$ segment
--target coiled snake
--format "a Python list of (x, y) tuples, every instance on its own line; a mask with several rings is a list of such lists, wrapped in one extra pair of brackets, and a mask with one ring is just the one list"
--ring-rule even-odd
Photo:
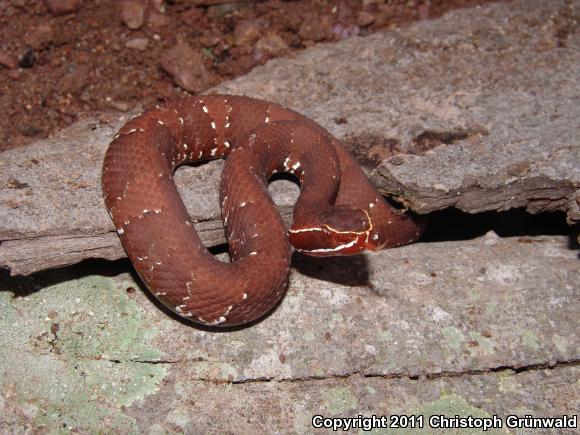
[[(214, 326), (240, 325), (258, 319), (276, 305), (284, 293), (290, 264), (291, 244), (299, 251), (316, 256), (343, 255), (398, 246), (416, 240), (421, 233), (420, 226), (413, 218), (388, 204), (367, 179), (361, 168), (335, 137), (303, 115), (275, 104), (245, 97), (212, 95), (186, 98), (157, 107), (133, 119), (123, 126), (107, 150), (103, 165), (102, 182), (105, 202), (127, 254), (143, 282), (162, 303), (179, 315), (194, 322)], [(173, 170), (182, 164), (221, 158), (227, 155), (220, 186), (220, 203), (232, 263), (221, 262), (208, 252), (201, 242), (173, 181)], [(296, 204), (292, 226), (287, 230), (267, 191), (268, 180), (276, 172), (292, 173), (300, 180), (301, 192)]]

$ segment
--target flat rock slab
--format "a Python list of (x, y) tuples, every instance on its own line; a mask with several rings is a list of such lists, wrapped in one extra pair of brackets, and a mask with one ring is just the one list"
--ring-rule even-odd
[[(276, 101), (308, 115), (347, 142), (362, 161), (404, 152), (384, 160), (372, 178), (378, 186), (421, 214), (453, 206), (470, 213), (521, 207), (533, 212), (561, 210), (567, 213), (569, 223), (579, 222), (580, 180), (580, 37), (573, 24), (569, 1), (523, 1), (455, 12), (439, 20), (417, 24), (406, 29), (320, 46), (303, 52), (294, 59), (275, 60), (243, 77), (216, 88), (212, 92), (240, 94)], [(86, 120), (50, 139), (25, 148), (4, 152), (0, 161), (0, 263), (14, 274), (26, 274), (49, 268), (73, 264), (87, 258), (119, 259), (125, 255), (104, 208), (100, 187), (100, 172), (103, 155), (113, 135), (128, 118), (103, 117), (98, 120)], [(194, 169), (185, 167), (177, 173), (177, 182), (204, 241), (210, 246), (224, 242), (217, 201), (220, 162)], [(282, 214), (289, 217), (294, 196), (290, 187), (284, 184), (277, 197)]]
[[(270, 316), (252, 327), (220, 334), (187, 326), (160, 310), (129, 274), (129, 263), (121, 261), (86, 270), (82, 267), (0, 279), (0, 427), (4, 432), (77, 430), (81, 432), (296, 433), (312, 432), (311, 416), (406, 415), (525, 416), (571, 416), (579, 411), (579, 260), (567, 237), (547, 236), (502, 239), (490, 232), (482, 238), (457, 242), (420, 243), (394, 250), (348, 258), (318, 260), (295, 256), (287, 296)], [(577, 188), (577, 108), (569, 107), (577, 74), (577, 35), (559, 31), (567, 16), (565, 3), (534, 1), (461, 11), (402, 30), (307, 50), (292, 60), (277, 60), (217, 90), (272, 99), (302, 111), (352, 143), (366, 140), (371, 154), (389, 146), (414, 154), (391, 157), (378, 171), (376, 180), (388, 190), (403, 184), (406, 200), (420, 211), (441, 208), (451, 192), (462, 201), (445, 205), (506, 208), (517, 205), (485, 190), (499, 184), (509, 156), (521, 163), (524, 148), (531, 153), (521, 166), (512, 166), (513, 186), (532, 192), (524, 204), (531, 210), (565, 209), (571, 221), (576, 219), (571, 196)], [(119, 258), (123, 255), (101, 201), (98, 172), (106, 145), (123, 119), (82, 123), (41, 144), (0, 155), (0, 265), (10, 264), (23, 273), (92, 257)], [(213, 234), (219, 234), (215, 196), (219, 167), (219, 163), (178, 174), (183, 195), (200, 226), (211, 221)], [(493, 62), (514, 67), (514, 80), (499, 67), (495, 81), (475, 70)], [(550, 139), (528, 119), (543, 120), (546, 103), (560, 109), (544, 127), (554, 133)], [(454, 168), (470, 163), (475, 177), (483, 177), (483, 161), (490, 161), (487, 178), (464, 182), (468, 174)], [(542, 204), (532, 183), (551, 173)], [(413, 176), (402, 170), (418, 162), (433, 167)], [(528, 92), (522, 78), (535, 78), (544, 84)], [(284, 186), (280, 206), (290, 208), (291, 189)], [(527, 71), (522, 65), (521, 53), (536, 54)], [(505, 118), (493, 113), (506, 95)], [(31, 258), (14, 253), (36, 243), (26, 254), (44, 253)], [(439, 187), (431, 186), (436, 169), (443, 173)], [(503, 427), (487, 433), (528, 433)], [(469, 81), (466, 71), (490, 86)], [(535, 91), (538, 97), (536, 106), (526, 105)], [(535, 72), (553, 68), (551, 77)], [(514, 104), (514, 94), (520, 95), (522, 104)], [(559, 64), (570, 67), (564, 77)], [(203, 236), (217, 244), (219, 236)], [(493, 143), (497, 157), (489, 160)]]
[(302, 53), (293, 60), (275, 60), (243, 77), (215, 88), (218, 92), (244, 94), (272, 100), (288, 105), (318, 121), (339, 137), (356, 146), (368, 148), (370, 156), (385, 157), (393, 149), (407, 154), (394, 156), (383, 161), (373, 179), (384, 192), (399, 196), (416, 212), (423, 214), (453, 206), (470, 213), (524, 207), (531, 212), (563, 210), (571, 224), (580, 220), (580, 35), (574, 24), (573, 4), (580, 8), (580, 2), (525, 0), (517, 2), (451, 13), (439, 20), (421, 23), (401, 30), (348, 40), (340, 44), (322, 45)]
[(315, 261), (297, 255), (286, 298), (274, 313), (253, 327), (221, 334), (195, 329), (164, 314), (126, 273), (113, 278), (73, 270), (48, 272), (29, 277), (4, 278), (0, 283), (0, 348), (0, 427), (78, 428), (84, 431), (150, 431), (155, 434), (177, 429), (195, 433), (211, 427), (214, 433), (308, 432), (312, 415), (340, 416), (406, 414), (428, 415), (440, 413), (480, 416), (519, 414), (541, 416), (571, 415), (578, 410), (579, 313), (578, 284), (580, 277), (577, 254), (567, 248), (566, 237), (500, 238), (491, 233), (476, 240), (413, 245), (375, 255)]
[[(28, 274), (50, 268), (66, 266), (88, 258), (118, 259), (126, 256), (115, 230), (104, 206), (101, 187), (101, 168), (105, 152), (115, 133), (128, 120), (128, 116), (115, 117), (104, 115), (102, 120), (83, 120), (49, 139), (24, 148), (10, 150), (0, 154), (0, 267), (9, 268), (12, 274)], [(219, 206), (219, 185), (223, 160), (206, 163), (198, 168), (183, 166), (176, 171), (175, 180), (188, 210), (202, 239), (208, 247), (225, 243), (224, 233)], [(270, 191), (284, 218), (289, 221), (298, 188), (290, 183), (281, 180), (271, 184)]]

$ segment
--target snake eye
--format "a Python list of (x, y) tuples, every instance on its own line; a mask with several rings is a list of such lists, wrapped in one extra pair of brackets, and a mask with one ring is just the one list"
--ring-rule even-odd
[(372, 228), (372, 224), (368, 215), (364, 210), (337, 206), (333, 206), (316, 213), (310, 213), (306, 216), (301, 216), (300, 223), (294, 223), (289, 231), (289, 237), (292, 244), (299, 251), (311, 256), (333, 256), (357, 254), (366, 249), (369, 235)]

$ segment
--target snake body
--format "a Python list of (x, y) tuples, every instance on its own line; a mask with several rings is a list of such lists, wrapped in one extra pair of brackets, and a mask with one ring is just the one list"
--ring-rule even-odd
[[(103, 164), (102, 183), (105, 202), (123, 245), (138, 274), (154, 296), (177, 314), (193, 322), (214, 326), (240, 325), (260, 318), (277, 304), (284, 294), (290, 264), (291, 246), (309, 255), (322, 256), (355, 254), (365, 249), (376, 250), (412, 242), (420, 236), (420, 226), (413, 218), (389, 205), (370, 183), (357, 163), (336, 138), (306, 116), (272, 103), (243, 97), (211, 95), (186, 98), (159, 106), (136, 117), (123, 126), (108, 148)], [(205, 248), (195, 230), (173, 180), (173, 172), (178, 165), (221, 158), (227, 156), (220, 186), (220, 203), (232, 262), (225, 263), (218, 260)], [(267, 191), (268, 180), (276, 171), (294, 174), (300, 182), (301, 192), (295, 207), (293, 224), (288, 232)]]

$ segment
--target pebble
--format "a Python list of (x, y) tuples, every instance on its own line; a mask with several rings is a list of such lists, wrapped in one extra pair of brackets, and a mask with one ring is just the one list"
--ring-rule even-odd
[(146, 3), (139, 0), (126, 0), (122, 2), (121, 19), (126, 26), (130, 29), (135, 30), (140, 28), (143, 26), (145, 15)]
[(251, 45), (258, 40), (260, 36), (260, 32), (258, 24), (255, 20), (242, 20), (237, 23), (234, 33), (234, 45), (239, 46), (246, 46)]
[(161, 61), (161, 66), (173, 79), (176, 84), (187, 91), (198, 92), (202, 90), (208, 79), (208, 73), (203, 62), (202, 55), (200, 50), (195, 50), (183, 41), (179, 41), (176, 45), (162, 54)]
[(309, 15), (302, 23), (298, 31), (298, 35), (304, 40), (308, 40), (317, 42), (325, 40), (332, 39), (333, 35), (331, 17), (327, 16), (320, 17), (313, 15)]
[(375, 19), (373, 14), (369, 12), (363, 11), (362, 11), (358, 14), (356, 22), (359, 27), (366, 27), (370, 25), (374, 22)]
[(152, 10), (149, 14), (147, 21), (148, 28), (155, 32), (158, 32), (171, 23), (171, 19), (166, 15)]
[(275, 34), (268, 34), (257, 41), (254, 47), (253, 57), (255, 61), (260, 62), (264, 61), (271, 58), (279, 56), (283, 54), (288, 50), (288, 46), (285, 42), (279, 35)]
[(341, 24), (336, 24), (333, 28), (333, 33), (337, 35), (339, 39), (346, 39), (352, 36), (358, 35), (360, 32), (360, 28), (357, 26), (345, 26)]
[(74, 12), (81, 8), (82, 4), (83, 4), (82, 0), (44, 0), (48, 8), (53, 15), (62, 15)]
[(48, 23), (41, 23), (27, 30), (24, 36), (24, 41), (26, 45), (35, 50), (42, 50), (49, 47), (55, 38), (55, 34), (52, 24)]
[(0, 64), (4, 66), (9, 69), (14, 69), (18, 67), (18, 59), (13, 56), (3, 52), (0, 52)]
[(164, 0), (151, 0), (151, 2), (154, 8), (159, 12), (164, 13), (165, 11), (165, 7)]
[(134, 49), (140, 51), (144, 51), (148, 48), (149, 41), (147, 38), (143, 37), (134, 37), (136, 38), (129, 39), (125, 44), (126, 48)]

